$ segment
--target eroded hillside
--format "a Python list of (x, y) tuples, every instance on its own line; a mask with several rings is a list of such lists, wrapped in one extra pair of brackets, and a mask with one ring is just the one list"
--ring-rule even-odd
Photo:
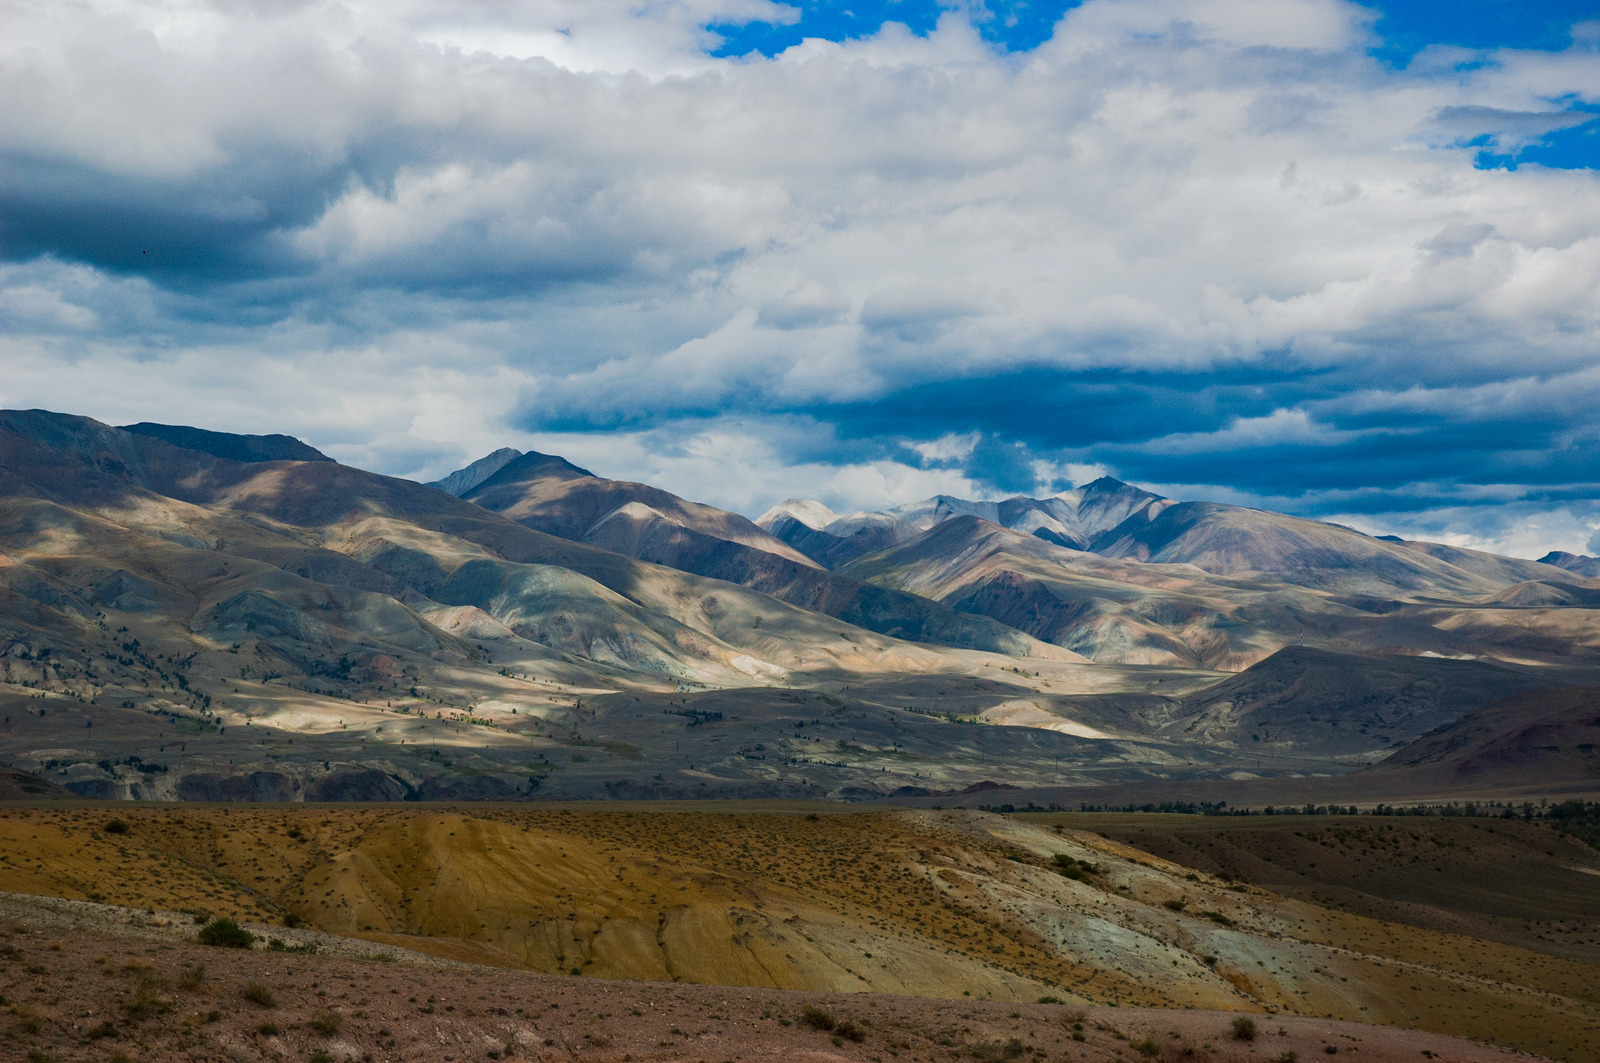
[(1053, 830), (975, 812), (845, 812), (771, 808), (721, 812), (635, 805), (609, 809), (482, 806), (467, 810), (326, 807), (11, 809), (0, 815), (0, 889), (232, 915), (270, 922), (299, 918), (319, 928), (458, 959), (559, 973), (816, 990), (1026, 1000), (1049, 994), (1077, 1002), (1278, 1012), (1344, 1018), (1485, 1038), (1566, 1059), (1591, 1058), (1600, 1046), (1600, 985), (1593, 966), (1501, 943), (1384, 921), (1215, 877), (1081, 829)]

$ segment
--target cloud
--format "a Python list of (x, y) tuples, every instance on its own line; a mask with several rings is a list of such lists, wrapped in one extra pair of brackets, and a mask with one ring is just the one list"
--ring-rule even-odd
[(1440, 130), (1461, 142), (1470, 142), (1481, 138), (1500, 147), (1513, 148), (1535, 142), (1550, 133), (1582, 125), (1595, 119), (1597, 115), (1565, 110), (1515, 111), (1477, 105), (1443, 107), (1433, 119)]
[(795, 21), (795, 8), (753, 0), (531, 0), (477, 7), (430, 1), (85, 3), (14, 5), (0, 47), (0, 400), (100, 415), (296, 433), (342, 458), (386, 471), (432, 477), (501, 444), (562, 446), (584, 464), (750, 510), (808, 491), (847, 509), (920, 491), (1053, 491), (1068, 470), (1106, 470), (1187, 497), (1227, 495), (1312, 513), (1424, 513), (1452, 535), (1503, 534), (1490, 512), (1547, 514), (1541, 526), (1583, 545), (1582, 491), (1597, 481), (1595, 365), (1600, 323), (1600, 187), (1589, 170), (1475, 168), (1478, 145), (1513, 151), (1592, 120), (1596, 53), (1581, 31), (1565, 51), (1424, 49), (1402, 70), (1375, 60), (1374, 11), (1342, 0), (1092, 0), (1069, 11), (1036, 49), (998, 50), (961, 10), (946, 11), (923, 37), (891, 22), (862, 40), (807, 40), (773, 57), (715, 58), (716, 26)]

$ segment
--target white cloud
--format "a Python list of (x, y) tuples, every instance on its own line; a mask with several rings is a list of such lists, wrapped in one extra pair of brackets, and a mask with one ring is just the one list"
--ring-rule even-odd
[[(849, 454), (827, 461), (754, 446), (784, 410), (871, 401), (910, 386), (1034, 368), (1198, 373), (1217, 368), (1346, 373), (1352, 403), (1444, 417), (1461, 388), (1511, 388), (1583, 374), (1600, 348), (1600, 190), (1590, 171), (1478, 171), (1456, 140), (1488, 133), (1516, 145), (1577, 121), (1561, 101), (1596, 99), (1599, 56), (1584, 32), (1567, 52), (1472, 54), (1436, 47), (1399, 72), (1370, 59), (1374, 11), (1342, 0), (1092, 0), (1069, 13), (1035, 53), (999, 55), (954, 11), (925, 39), (892, 24), (867, 41), (808, 41), (775, 58), (711, 59), (708, 22), (793, 19), (793, 9), (757, 0), (532, 0), (477, 6), (421, 0), (275, 3), (16, 0), (0, 48), (7, 222), (51, 255), (11, 263), (0, 276), (4, 403), (301, 434), (347, 459), (392, 471), (442, 472), (441, 464), (538, 437), (731, 506), (813, 492), (838, 509), (972, 487), (963, 474)], [(1348, 442), (1297, 398), (1177, 443)], [(905, 441), (935, 448), (973, 426), (928, 424)], [(1041, 483), (1068, 467), (1104, 467), (1083, 454), (1038, 459)], [(703, 421), (743, 416), (744, 433), (704, 434)], [(1568, 403), (1571, 432), (1591, 430), (1597, 415)], [(674, 454), (652, 464), (641, 449), (666, 437)]]

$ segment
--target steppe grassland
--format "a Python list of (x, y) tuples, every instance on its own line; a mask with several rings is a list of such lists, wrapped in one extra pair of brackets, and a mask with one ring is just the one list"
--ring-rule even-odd
[[(615, 807), (418, 806), (124, 807), (6, 808), (0, 815), (0, 889), (157, 908), (181, 909), (280, 924), (291, 914), (317, 927), (454, 958), (558, 973), (836, 991), (875, 990), (912, 995), (1027, 1000), (1049, 995), (1077, 1001), (1295, 1012), (1466, 1034), (1566, 1058), (1595, 1058), (1600, 1012), (1595, 968), (1499, 943), (1381, 921), (1231, 883), (1080, 829), (1050, 830), (980, 813)], [(1075, 880), (1059, 872), (1056, 852), (1094, 869)]]

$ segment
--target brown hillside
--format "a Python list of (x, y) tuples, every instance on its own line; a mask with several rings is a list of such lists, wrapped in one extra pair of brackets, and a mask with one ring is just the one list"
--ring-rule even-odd
[[(1386, 922), (1222, 880), (1086, 831), (1048, 830), (992, 816), (957, 812), (845, 813), (768, 808), (724, 813), (641, 806), (559, 809), (283, 806), (254, 808), (13, 809), (0, 813), (0, 889), (232, 914), (273, 922), (292, 912), (323, 929), (448, 957), (551, 972), (817, 990), (1030, 1000), (1045, 994), (1078, 1001), (1289, 1013), (1359, 1020), (1490, 1039), (1565, 1059), (1591, 1058), (1600, 1047), (1600, 986), (1592, 966), (1468, 936)], [(1055, 868), (1054, 853), (1073, 856), (1076, 879)]]

